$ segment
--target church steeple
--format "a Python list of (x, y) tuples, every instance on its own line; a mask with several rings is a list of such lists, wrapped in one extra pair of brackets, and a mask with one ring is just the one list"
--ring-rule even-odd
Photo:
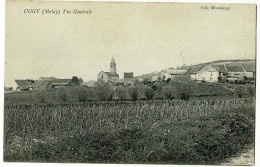
[(110, 64), (110, 72), (112, 72), (116, 73), (116, 64), (114, 58), (112, 57)]

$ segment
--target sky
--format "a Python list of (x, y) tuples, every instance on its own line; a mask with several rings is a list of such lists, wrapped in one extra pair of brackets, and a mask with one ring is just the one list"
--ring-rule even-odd
[[(215, 6), (229, 7), (231, 10), (203, 10), (200, 6), (208, 6), (210, 9), (213, 4), (156, 3), (115, 3), (93, 2), (21, 2), (13, 0), (7, 2), (6, 15), (5, 74), (5, 86), (16, 86), (14, 79), (37, 79), (44, 76), (54, 76), (60, 78), (71, 78), (75, 76), (81, 77), (85, 81), (97, 79), (97, 74), (101, 71), (110, 71), (109, 64), (113, 56), (117, 65), (117, 72), (122, 79), (124, 72), (133, 72), (135, 76), (162, 70), (172, 67), (180, 66), (184, 64), (189, 65), (219, 60), (242, 59), (255, 59), (256, 33), (256, 9), (255, 5), (224, 4)], [(24, 9), (50, 9), (63, 11), (64, 9), (71, 10), (91, 10), (92, 14), (42, 14), (24, 13)]]

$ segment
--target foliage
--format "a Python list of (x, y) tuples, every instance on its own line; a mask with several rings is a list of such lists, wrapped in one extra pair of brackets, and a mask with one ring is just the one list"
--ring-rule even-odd
[(80, 102), (84, 102), (89, 101), (94, 99), (94, 93), (92, 89), (83, 87), (79, 87), (77, 88), (78, 100)]
[(173, 99), (175, 93), (174, 88), (173, 86), (169, 85), (162, 87), (162, 92), (167, 99)]
[(43, 103), (45, 103), (47, 100), (47, 91), (45, 90), (39, 90), (35, 92), (34, 91), (34, 95), (36, 102)]
[(137, 100), (139, 92), (137, 86), (132, 86), (128, 89), (129, 93), (129, 94), (132, 100), (135, 101)]
[(155, 92), (151, 87), (147, 86), (146, 86), (144, 90), (144, 93), (146, 97), (148, 100), (152, 99), (155, 93)]
[(115, 91), (117, 95), (120, 100), (125, 100), (127, 95), (127, 88), (123, 87), (117, 87)]
[(254, 97), (255, 95), (255, 86), (248, 84), (247, 83), (246, 88), (247, 92), (249, 93), (251, 97)]
[(60, 100), (64, 102), (68, 102), (69, 100), (69, 96), (66, 88), (62, 87), (63, 88), (58, 88), (56, 92), (56, 97)]
[(242, 86), (238, 86), (234, 88), (236, 89), (234, 91), (236, 95), (240, 98), (242, 98), (242, 97), (244, 93), (244, 87)]
[(137, 102), (96, 102), (88, 103), (51, 105), (47, 104), (31, 105), (5, 105), (4, 112), (4, 161), (13, 161), (62, 162), (84, 162), (107, 163), (162, 163), (166, 164), (170, 163), (179, 164), (214, 164), (239, 152), (242, 148), (251, 143), (254, 143), (254, 99), (249, 98), (247, 99), (217, 100), (211, 101), (207, 100), (197, 101), (167, 101), (153, 102), (149, 101)]
[(95, 83), (94, 90), (95, 93), (98, 99), (102, 101), (107, 100), (112, 100), (114, 93), (113, 87), (110, 85), (108, 84), (110, 83), (106, 83), (102, 80), (99, 80), (99, 81)]
[(69, 84), (71, 86), (79, 86), (80, 85), (80, 81), (78, 77), (77, 76), (73, 76)]
[(176, 93), (180, 96), (182, 100), (188, 100), (194, 93), (197, 87), (197, 86), (196, 82), (192, 80), (189, 76), (176, 76), (172, 81), (173, 86), (175, 87)]

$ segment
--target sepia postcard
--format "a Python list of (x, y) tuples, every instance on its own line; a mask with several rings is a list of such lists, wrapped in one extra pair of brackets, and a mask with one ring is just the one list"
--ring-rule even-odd
[(132, 164), (170, 164), (201, 165), (254, 165), (255, 161), (256, 49), (256, 4), (144, 2), (116, 2), (52, 1), (6, 0), (4, 106), (4, 125), (3, 158), (5, 162), (30, 162)]

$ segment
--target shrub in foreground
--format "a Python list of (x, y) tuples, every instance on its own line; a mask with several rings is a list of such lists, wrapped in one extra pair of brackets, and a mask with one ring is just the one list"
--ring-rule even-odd
[(36, 101), (40, 103), (45, 103), (47, 100), (47, 91), (45, 90), (40, 90), (35, 92), (34, 91), (34, 96)]
[(123, 87), (118, 87), (118, 89), (117, 87), (115, 91), (118, 98), (118, 99), (123, 100), (125, 100), (127, 95), (127, 88)]
[(131, 86), (133, 87), (130, 87), (128, 91), (129, 91), (129, 94), (132, 100), (135, 101), (137, 100), (139, 92), (138, 93), (138, 88), (135, 86)]
[(114, 93), (113, 87), (107, 83), (105, 83), (105, 82), (101, 80), (97, 82), (96, 83), (94, 87), (94, 91), (98, 99), (103, 101), (104, 100), (112, 100)]
[(78, 97), (78, 101), (80, 102), (84, 102), (89, 101), (94, 99), (94, 94), (93, 90), (89, 88), (80, 87), (77, 89)]
[(172, 81), (172, 85), (173, 85), (176, 91), (177, 95), (179, 95), (182, 100), (187, 100), (193, 95), (194, 95), (195, 90), (196, 90), (198, 85), (197, 84), (196, 82), (192, 80), (189, 76), (176, 76)]
[(174, 93), (174, 87), (170, 85), (166, 85), (168, 86), (164, 86), (162, 89), (162, 92), (167, 99), (173, 99), (175, 91)]
[(152, 99), (155, 93), (155, 91), (150, 87), (146, 86), (144, 90), (144, 93), (147, 99), (150, 99), (148, 100)]
[(60, 100), (64, 102), (68, 102), (69, 100), (68, 92), (67, 92), (66, 88), (62, 87), (63, 88), (58, 88), (56, 92), (56, 97)]

